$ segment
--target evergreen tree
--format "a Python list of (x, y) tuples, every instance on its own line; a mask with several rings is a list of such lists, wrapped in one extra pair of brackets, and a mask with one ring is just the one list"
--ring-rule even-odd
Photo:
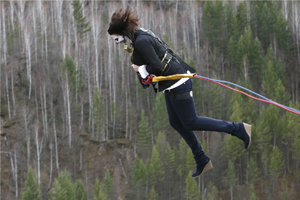
[(270, 177), (275, 179), (276, 180), (282, 172), (283, 171), (284, 163), (283, 157), (282, 153), (276, 145), (274, 148), (273, 146), (273, 151), (270, 156), (270, 160), (269, 167)]
[(26, 177), (25, 185), (22, 192), (21, 197), (22, 200), (37, 200), (41, 199), (41, 193), (40, 188), (36, 179), (35, 180), (35, 175), (33, 170), (30, 165), (27, 174), (27, 179)]
[(212, 1), (206, 1), (203, 8), (202, 20), (202, 24), (203, 30), (205, 34), (209, 41), (212, 41), (213, 33), (213, 25), (212, 27), (213, 16), (214, 2)]
[(132, 182), (134, 186), (137, 190), (138, 195), (139, 193), (139, 191), (142, 186), (147, 180), (148, 182), (148, 170), (141, 159), (137, 158), (134, 161), (132, 176)]
[[(244, 118), (243, 116), (243, 121), (248, 123), (250, 124), (254, 124), (258, 117), (258, 107), (255, 101), (251, 98), (244, 98), (244, 103), (243, 112)], [(253, 91), (252, 86), (252, 81), (249, 80), (249, 78), (246, 78), (245, 81), (245, 88), (247, 88)], [(251, 137), (255, 136), (255, 127), (253, 127)]]
[(218, 195), (218, 190), (214, 184), (213, 186), (211, 182), (209, 183), (210, 187), (208, 188), (211, 188), (211, 191), (207, 194), (206, 199), (211, 200), (216, 200)]
[(156, 95), (155, 102), (153, 112), (154, 130), (154, 134), (158, 134), (157, 133), (166, 131), (169, 126), (168, 117), (167, 111), (164, 98), (164, 94), (163, 93), (159, 93)]
[[(262, 80), (262, 72), (261, 74), (262, 69), (263, 57), (262, 59), (263, 54), (262, 47), (260, 42), (258, 38), (256, 37), (255, 39), (251, 38), (250, 41), (249, 51), (248, 58), (250, 66), (249, 69), (249, 77), (251, 81), (253, 84), (255, 90), (259, 90)], [(252, 33), (251, 36), (252, 38)]]
[(198, 186), (195, 180), (191, 177), (192, 173), (190, 170), (186, 180), (185, 197), (188, 200), (198, 200), (200, 195), (199, 193)]
[(186, 168), (185, 166), (186, 171), (195, 170), (195, 160), (192, 152), (191, 149), (189, 149), (187, 150), (186, 161)]
[(105, 105), (98, 91), (98, 89), (99, 88), (95, 87), (94, 91), (93, 106), (93, 117), (95, 121), (95, 128), (98, 134), (102, 136), (104, 139), (105, 135), (104, 133), (105, 127), (105, 120), (106, 112)]
[(173, 169), (174, 171), (175, 165), (175, 157), (174, 152), (171, 148), (169, 144), (167, 142), (167, 146), (165, 154), (165, 161), (166, 171), (172, 173)]
[[(292, 157), (295, 162), (297, 172), (298, 170), (299, 172), (300, 156), (300, 131), (299, 133), (300, 127), (300, 120), (299, 116), (293, 113), (289, 112), (287, 112), (287, 126), (286, 137), (290, 137), (292, 149)], [(296, 108), (294, 109), (300, 110), (300, 106), (298, 102), (297, 101), (294, 105), (291, 101), (289, 104), (289, 107)]]
[[(82, 87), (83, 86), (81, 81), (80, 80), (80, 74), (79, 70), (76, 70), (76, 63), (75, 63), (70, 55), (66, 54), (64, 61), (61, 67), (62, 71), (63, 77), (64, 80), (68, 81), (68, 82), (72, 88), (77, 88), (77, 89)], [(66, 74), (67, 76), (67, 77), (65, 76)]]
[(181, 176), (185, 175), (186, 174), (185, 171), (185, 164), (186, 156), (188, 149), (188, 147), (186, 143), (182, 137), (180, 140), (179, 150), (178, 153), (177, 151), (178, 155), (176, 155), (177, 166), (176, 170), (177, 168), (177, 173)]
[(253, 159), (252, 157), (251, 157), (248, 164), (247, 169), (249, 183), (250, 182), (253, 180), (254, 180), (259, 177), (259, 169), (256, 163)]
[(282, 11), (280, 11), (278, 16), (277, 21), (275, 25), (275, 32), (276, 40), (278, 43), (279, 48), (287, 54), (289, 53), (289, 50), (292, 45), (292, 33), (291, 28), (288, 23), (284, 16)]
[(106, 192), (105, 192), (109, 198), (111, 198), (113, 189), (113, 180), (108, 169), (107, 168), (104, 180), (104, 187)]
[(166, 140), (165, 135), (161, 132), (159, 132), (157, 137), (156, 138), (155, 143), (154, 147), (155, 146), (161, 158), (161, 160), (165, 160), (165, 156), (163, 155), (165, 155), (166, 147)]
[(211, 87), (212, 87), (210, 93), (210, 99), (212, 108), (211, 109), (213, 112), (213, 118), (221, 119), (226, 116), (223, 114), (225, 113), (224, 98), (224, 96), (222, 92), (221, 87), (217, 84), (212, 84)]
[(94, 199), (99, 197), (98, 196), (98, 195), (100, 191), (101, 187), (100, 182), (98, 178), (96, 178), (93, 190), (94, 195)]
[(228, 183), (230, 187), (231, 199), (233, 199), (233, 188), (235, 185), (237, 180), (234, 167), (234, 163), (230, 160), (229, 159), (228, 167), (226, 171), (226, 175), (225, 182), (227, 182)]
[(91, 30), (91, 27), (89, 27), (89, 22), (86, 22), (86, 17), (83, 17), (83, 13), (82, 4), (80, 1), (81, 0), (73, 0), (72, 4), (73, 8), (73, 14), (76, 24), (77, 30), (80, 36), (81, 36), (85, 33)]
[[(224, 146), (223, 144), (224, 150), (224, 156), (229, 159), (233, 162), (237, 159), (242, 155), (244, 151), (243, 148), (243, 144), (239, 138), (231, 136), (229, 134), (225, 136)], [(244, 118), (242, 106), (243, 108), (243, 101), (242, 96), (238, 93), (233, 93), (231, 98), (230, 103), (229, 109), (231, 114), (230, 119), (230, 121), (235, 122), (237, 122), (244, 121), (243, 116)]]
[(158, 200), (158, 196), (153, 186), (150, 191), (150, 193), (147, 199), (148, 200)]
[(74, 200), (88, 200), (88, 194), (81, 180), (79, 179), (77, 179), (75, 185), (75, 196)]
[(249, 200), (258, 200), (258, 199), (255, 194), (254, 191), (254, 187), (252, 183), (250, 186), (249, 192), (250, 196)]
[(246, 7), (244, 2), (240, 2), (237, 7), (237, 12), (236, 16), (237, 20), (237, 25), (239, 29), (239, 34), (237, 35), (241, 35), (244, 31), (244, 30), (248, 25), (247, 12)]
[(145, 115), (144, 110), (142, 110), (141, 115), (141, 117), (139, 123), (139, 129), (137, 134), (138, 136), (137, 149), (141, 156), (145, 159), (150, 155), (151, 143), (152, 145), (150, 131), (148, 120), (148, 119)]
[(75, 196), (75, 192), (73, 182), (72, 184), (71, 179), (69, 174), (67, 171), (63, 171), (59, 174), (58, 178), (55, 179), (53, 186), (50, 193), (51, 193), (52, 200), (74, 200)]
[(227, 1), (224, 6), (224, 22), (225, 20), (224, 25), (224, 36), (226, 40), (225, 39), (225, 44), (227, 44), (229, 40), (232, 36), (231, 34), (232, 32), (232, 26), (231, 28), (232, 19), (234, 16), (230, 3)]
[(103, 190), (101, 186), (100, 189), (98, 193), (96, 194), (94, 194), (94, 199), (92, 200), (107, 200), (108, 198), (104, 191)]
[(159, 154), (155, 146), (154, 145), (152, 152), (152, 156), (150, 162), (151, 170), (149, 172), (150, 178), (150, 182), (153, 185), (158, 182), (163, 180), (164, 178), (164, 173), (165, 173), (163, 169), (163, 165), (159, 156)]

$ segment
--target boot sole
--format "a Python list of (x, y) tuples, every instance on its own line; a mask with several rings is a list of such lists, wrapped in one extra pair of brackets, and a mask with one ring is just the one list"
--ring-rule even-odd
[(246, 149), (248, 150), (250, 146), (251, 142), (251, 134), (252, 126), (248, 124), (244, 123), (243, 123), (245, 130), (249, 137), (249, 143), (247, 148)]
[(205, 166), (201, 174), (195, 177), (192, 178), (196, 178), (200, 176), (209, 170), (211, 170), (213, 167), (211, 160), (205, 165)]

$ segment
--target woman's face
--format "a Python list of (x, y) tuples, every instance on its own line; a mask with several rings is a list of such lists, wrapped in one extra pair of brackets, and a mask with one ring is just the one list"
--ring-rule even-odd
[(126, 45), (130, 46), (132, 42), (127, 36), (118, 35), (116, 34), (112, 34), (111, 36), (115, 41), (117, 44), (122, 43), (126, 44)]

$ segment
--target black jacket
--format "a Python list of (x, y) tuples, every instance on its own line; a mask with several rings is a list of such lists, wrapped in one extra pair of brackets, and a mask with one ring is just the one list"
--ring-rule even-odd
[[(146, 65), (146, 69), (150, 75), (151, 74), (158, 76), (165, 76), (177, 74), (185, 74), (187, 71), (179, 62), (174, 59), (172, 59), (162, 74), (164, 66), (161, 62), (166, 52), (166, 50), (161, 43), (157, 41), (157, 39), (141, 30), (137, 30), (135, 33), (135, 41), (133, 45), (134, 49), (132, 56), (132, 60), (133, 64), (140, 66), (142, 65)], [(164, 90), (177, 82), (179, 80), (172, 80), (168, 81), (160, 81), (158, 84), (158, 90), (159, 92)]]

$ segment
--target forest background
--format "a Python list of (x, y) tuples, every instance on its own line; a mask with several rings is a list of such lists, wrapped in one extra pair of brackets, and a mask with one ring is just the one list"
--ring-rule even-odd
[(144, 90), (130, 66), (130, 55), (114, 42), (107, 33), (110, 17), (117, 8), (131, 6), (136, 9), (140, 18), (140, 27), (150, 29), (171, 45), (174, 50), (203, 76), (237, 83), (271, 99), (299, 110), (300, 62), (299, 40), (300, 34), (300, 1), (294, 1), (102, 1), (22, 1), (9, 0), (0, 2), (0, 99), (1, 165), (0, 199), (7, 199), (187, 199), (300, 199), (300, 120), (299, 116), (269, 104), (259, 102), (209, 82), (193, 80), (194, 99), (198, 115), (233, 121), (243, 121), (253, 125), (252, 144), (249, 150), (245, 151), (240, 140), (224, 133), (197, 131), (196, 134), (214, 166), (213, 170), (196, 179), (189, 177), (195, 166), (192, 154), (187, 145), (170, 126), (162, 94), (155, 94), (152, 89)]

